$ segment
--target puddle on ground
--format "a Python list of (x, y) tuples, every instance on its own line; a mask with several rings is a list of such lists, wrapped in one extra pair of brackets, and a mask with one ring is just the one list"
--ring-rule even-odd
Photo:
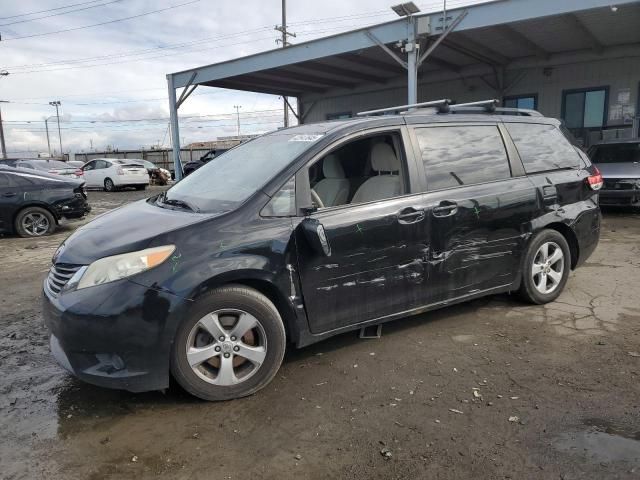
[(599, 419), (586, 419), (584, 423), (588, 428), (583, 431), (562, 434), (554, 444), (560, 450), (585, 455), (595, 462), (626, 462), (640, 465), (640, 432), (632, 432), (607, 421)]

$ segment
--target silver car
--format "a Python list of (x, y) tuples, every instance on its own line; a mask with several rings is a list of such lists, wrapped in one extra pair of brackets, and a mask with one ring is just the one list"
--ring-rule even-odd
[(83, 173), (81, 169), (68, 163), (56, 160), (51, 160), (36, 159), (32, 160), (18, 160), (15, 165), (15, 167), (20, 168), (31, 169), (58, 175), (64, 176), (68, 178), (81, 179), (83, 178)]
[(640, 139), (634, 139), (596, 144), (589, 149), (589, 155), (592, 161), (600, 171), (604, 179), (604, 184), (599, 196), (600, 204), (604, 206), (625, 206), (640, 207)]

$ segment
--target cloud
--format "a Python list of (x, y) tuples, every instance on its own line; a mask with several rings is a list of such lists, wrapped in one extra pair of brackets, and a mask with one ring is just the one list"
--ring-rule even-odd
[[(31, 121), (21, 124), (8, 123), (6, 129), (8, 149), (12, 151), (45, 152), (47, 147), (43, 120), (56, 112), (47, 102), (59, 99), (61, 103), (63, 149), (88, 150), (92, 139), (94, 146), (112, 145), (122, 148), (149, 146), (166, 136), (167, 122), (87, 123), (80, 120), (107, 120), (144, 119), (168, 117), (166, 74), (202, 65), (215, 63), (274, 48), (279, 34), (272, 28), (281, 22), (280, 2), (257, 0), (206, 0), (167, 11), (117, 23), (52, 35), (11, 41), (11, 37), (72, 28), (125, 17), (182, 3), (186, 0), (124, 0), (103, 7), (2, 27), (3, 40), (0, 44), (0, 69), (7, 68), (12, 75), (0, 78), (0, 99), (17, 102), (2, 105), (3, 118), (8, 122)], [(242, 105), (241, 115), (242, 133), (258, 133), (281, 126), (281, 115), (251, 116), (248, 112), (282, 108), (282, 101), (276, 96), (201, 87), (181, 107), (180, 136), (187, 142), (210, 140), (218, 136), (236, 134), (233, 105)], [(300, 33), (295, 43), (336, 31), (393, 19), (388, 0), (325, 0), (321, 2), (301, 1), (288, 3), (288, 18), (292, 30)], [(2, 10), (3, 17), (52, 8), (69, 2), (60, 1), (53, 5), (48, 0), (23, 0), (6, 4)], [(222, 113), (229, 116), (217, 122), (191, 122), (187, 117)], [(187, 48), (163, 49), (156, 48), (189, 42), (200, 42)], [(111, 55), (108, 59), (78, 62), (73, 59)], [(350, 16), (330, 22), (313, 23), (318, 18)], [(152, 52), (130, 57), (123, 54), (142, 50)], [(429, 1), (424, 4), (434, 6), (441, 2)], [(42, 65), (71, 60), (46, 67)]]

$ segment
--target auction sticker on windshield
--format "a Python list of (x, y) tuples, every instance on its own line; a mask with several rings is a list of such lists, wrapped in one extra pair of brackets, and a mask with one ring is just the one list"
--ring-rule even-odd
[(292, 142), (313, 142), (317, 140), (323, 136), (322, 134), (300, 134), (292, 137), (289, 141)]

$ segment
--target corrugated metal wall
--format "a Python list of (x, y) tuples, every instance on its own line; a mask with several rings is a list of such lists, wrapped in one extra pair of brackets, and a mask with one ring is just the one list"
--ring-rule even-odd
[[(630, 104), (637, 108), (640, 79), (640, 58), (606, 59), (595, 61), (557, 66), (545, 71), (544, 66), (527, 69), (525, 76), (508, 91), (507, 95), (538, 94), (538, 109), (547, 116), (561, 118), (562, 94), (564, 90), (605, 86), (609, 87), (609, 108), (618, 103), (618, 94), (621, 90), (629, 89), (631, 94)], [(357, 89), (351, 93), (334, 96), (327, 94), (321, 97), (311, 95), (302, 98), (303, 109), (310, 109), (304, 123), (326, 120), (328, 115), (346, 112), (356, 113), (360, 111), (397, 105), (406, 104), (406, 81), (400, 78), (395, 85), (375, 88), (370, 87)], [(442, 98), (451, 98), (459, 102), (465, 102), (496, 97), (496, 92), (477, 76), (437, 82), (437, 83), (419, 83), (419, 102)], [(506, 85), (522, 71), (514, 71), (508, 73)], [(607, 118), (607, 126), (623, 125), (622, 120), (612, 121)], [(486, 78), (492, 82), (491, 76), (487, 73)]]

